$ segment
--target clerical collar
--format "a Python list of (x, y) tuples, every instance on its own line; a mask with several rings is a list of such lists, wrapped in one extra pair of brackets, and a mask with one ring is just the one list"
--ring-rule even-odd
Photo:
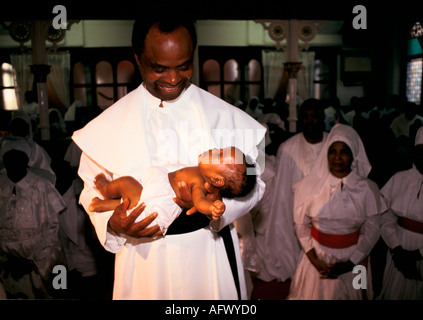
[(152, 105), (161, 108), (166, 108), (167, 105), (170, 104), (174, 103), (181, 99), (181, 98), (185, 93), (189, 87), (190, 87), (191, 83), (188, 84), (181, 93), (178, 97), (173, 100), (167, 100), (165, 101), (158, 98), (151, 94), (143, 83), (143, 87), (145, 90), (149, 100)]

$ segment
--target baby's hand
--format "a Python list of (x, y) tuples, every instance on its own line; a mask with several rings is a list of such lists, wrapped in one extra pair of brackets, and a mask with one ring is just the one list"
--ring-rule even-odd
[(226, 208), (225, 204), (220, 200), (217, 200), (213, 203), (211, 211), (213, 220), (218, 220), (223, 214)]

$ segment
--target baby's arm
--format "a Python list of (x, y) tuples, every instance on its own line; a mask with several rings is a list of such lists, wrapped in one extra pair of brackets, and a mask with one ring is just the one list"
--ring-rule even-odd
[(96, 176), (94, 182), (97, 188), (103, 196), (104, 196), (105, 200), (101, 200), (96, 198), (91, 202), (90, 207), (93, 206), (93, 208), (112, 208), (109, 210), (113, 210), (116, 206), (120, 204), (120, 200), (110, 200), (113, 199), (128, 199), (130, 202), (129, 209), (131, 209), (137, 205), (140, 199), (141, 194), (142, 190), (142, 185), (134, 178), (129, 176), (125, 176), (109, 181), (102, 172)]
[(211, 201), (206, 198), (206, 194), (207, 194), (206, 190), (203, 186), (197, 185), (192, 186), (192, 198), (195, 208), (200, 212), (204, 214), (211, 215), (213, 220), (218, 220), (223, 214), (225, 210), (226, 206), (221, 200)]

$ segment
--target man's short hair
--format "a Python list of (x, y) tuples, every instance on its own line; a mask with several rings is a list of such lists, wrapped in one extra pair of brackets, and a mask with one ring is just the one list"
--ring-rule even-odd
[(159, 30), (164, 33), (169, 33), (181, 26), (185, 27), (188, 31), (191, 37), (194, 50), (197, 44), (197, 36), (193, 20), (189, 16), (187, 13), (182, 12), (174, 7), (170, 7), (164, 10), (162, 8), (157, 15), (153, 12), (150, 16), (147, 12), (146, 16), (141, 17), (135, 21), (132, 34), (132, 47), (135, 54), (139, 57), (142, 55), (147, 34), (153, 25), (157, 25)]
[(325, 115), (324, 108), (322, 101), (314, 98), (309, 98), (302, 103), (299, 110), (299, 118), (301, 119), (304, 117), (306, 109), (307, 110), (314, 110), (322, 117), (326, 116)]

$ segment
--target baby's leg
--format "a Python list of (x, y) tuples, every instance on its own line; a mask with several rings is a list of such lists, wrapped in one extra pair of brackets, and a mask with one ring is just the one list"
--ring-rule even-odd
[(96, 197), (94, 198), (93, 198), (89, 206), (89, 210), (92, 212), (100, 212), (116, 210), (114, 209), (121, 204), (121, 200), (119, 199), (110, 199), (102, 200), (97, 197)]
[(101, 173), (95, 176), (94, 182), (97, 188), (102, 195), (107, 199), (112, 198), (108, 195), (107, 188), (111, 181), (107, 179), (103, 173)]

